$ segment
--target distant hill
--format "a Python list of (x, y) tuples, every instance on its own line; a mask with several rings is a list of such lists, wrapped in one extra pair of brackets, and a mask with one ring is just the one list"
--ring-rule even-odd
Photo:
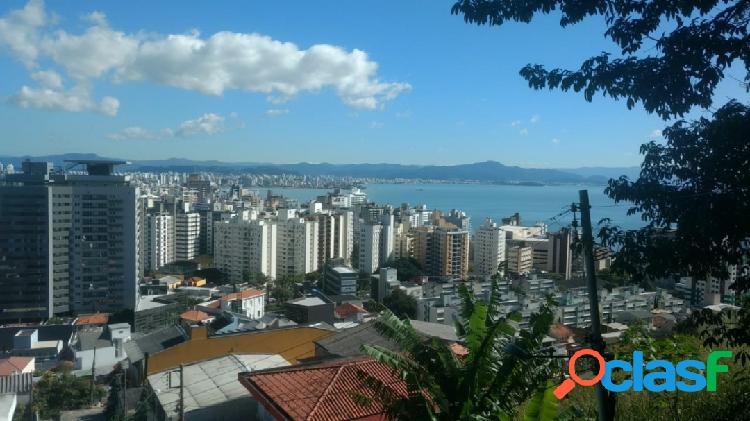
[[(604, 184), (610, 178), (624, 174), (630, 177), (637, 176), (638, 167), (618, 168), (590, 167), (571, 169), (537, 169), (509, 166), (493, 161), (454, 165), (407, 165), (382, 163), (370, 164), (341, 164), (319, 163), (276, 164), (252, 162), (225, 162), (212, 160), (200, 161), (181, 158), (171, 158), (163, 160), (132, 160), (126, 169), (133, 171), (175, 171), (184, 172), (205, 171), (243, 173), (318, 175), (345, 176), (364, 178), (409, 179), (427, 179), (449, 181), (473, 181), (487, 183), (522, 183), (567, 184), (577, 183), (592, 184)], [(0, 163), (12, 163), (19, 168), (24, 159), (51, 161), (57, 166), (64, 166), (64, 161), (72, 159), (103, 159), (95, 154), (70, 153), (58, 155), (13, 157), (0, 156)]]

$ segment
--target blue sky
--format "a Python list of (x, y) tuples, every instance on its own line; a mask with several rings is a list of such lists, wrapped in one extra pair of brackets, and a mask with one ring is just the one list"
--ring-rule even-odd
[[(449, 13), (452, 1), (284, 1), (262, 2), (228, 1), (196, 2), (171, 1), (3, 1), (0, 11), (0, 128), (0, 155), (33, 155), (84, 151), (128, 159), (184, 158), (286, 163), (295, 162), (455, 164), (488, 160), (530, 167), (627, 166), (639, 164), (638, 147), (666, 124), (639, 108), (628, 112), (623, 103), (600, 97), (588, 104), (579, 94), (531, 90), (517, 72), (526, 63), (573, 68), (584, 59), (601, 51), (615, 51), (614, 45), (603, 38), (604, 24), (596, 18), (562, 30), (554, 16), (541, 16), (530, 24), (509, 24), (502, 27), (476, 27)], [(718, 95), (739, 95), (740, 87), (724, 84)]]

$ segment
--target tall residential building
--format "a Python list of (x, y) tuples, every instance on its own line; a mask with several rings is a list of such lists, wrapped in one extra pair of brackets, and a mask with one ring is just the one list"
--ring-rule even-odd
[(297, 216), (297, 211), (292, 209), (283, 209), (279, 211), (277, 231), (277, 276), (304, 274), (317, 270), (318, 260), (318, 221), (313, 219), (307, 219)]
[(572, 231), (568, 228), (562, 228), (558, 233), (548, 233), (550, 243), (548, 260), (548, 271), (562, 275), (567, 280), (571, 279), (573, 263), (573, 251), (570, 247), (575, 236), (575, 231)]
[(413, 236), (409, 228), (409, 222), (401, 222), (396, 224), (394, 232), (394, 236), (393, 257), (396, 259), (406, 259), (414, 256), (414, 249)]
[(526, 274), (532, 271), (533, 267), (533, 249), (530, 247), (515, 246), (507, 248), (506, 252), (508, 267), (508, 271), (515, 274)]
[(178, 213), (175, 217), (175, 236), (176, 258), (179, 261), (191, 260), (198, 256), (200, 248), (200, 214), (196, 212)]
[(140, 257), (141, 221), (139, 189), (130, 184), (129, 177), (114, 174), (114, 166), (125, 162), (100, 160), (69, 161), (72, 166), (84, 166), (87, 173), (54, 173), (50, 164), (26, 162), (23, 166), (23, 173), (7, 177), (0, 191), (0, 286), (4, 289), (0, 302), (0, 320), (32, 320), (70, 312), (115, 311), (123, 309), (134, 309), (137, 299), (137, 281), (142, 270)]
[(443, 225), (443, 227), (421, 227), (414, 230), (414, 256), (429, 276), (452, 280), (466, 279), (468, 275), (469, 263), (469, 232), (464, 230)]
[(359, 229), (359, 255), (358, 259), (360, 272), (365, 273), (373, 273), (380, 267), (387, 265), (390, 260), (394, 257), (394, 243), (395, 223), (393, 214), (390, 211), (386, 212), (383, 211), (379, 212), (373, 210), (367, 212), (366, 215), (370, 220), (360, 224)]
[(55, 177), (55, 184), (65, 190), (64, 194), (70, 191), (72, 211), (71, 241), (69, 257), (71, 311), (77, 312), (115, 311), (123, 309), (134, 309), (137, 301), (137, 285), (139, 273), (143, 270), (139, 267), (140, 232), (142, 223), (139, 207), (140, 192), (138, 188), (130, 184), (128, 176), (114, 174), (114, 166), (126, 163), (120, 161), (90, 160), (72, 162), (74, 165), (85, 165), (88, 175), (66, 174)]
[(377, 270), (380, 265), (381, 240), (383, 225), (379, 224), (361, 224), (359, 232), (358, 257), (358, 267), (360, 272), (372, 274)]
[(216, 268), (228, 275), (229, 279), (234, 282), (240, 282), (244, 281), (253, 274), (261, 273), (273, 279), (277, 277), (277, 225), (273, 221), (265, 220), (244, 221), (240, 218), (235, 218), (229, 221), (219, 221), (214, 223), (214, 263)]
[(477, 231), (474, 235), (472, 243), (473, 247), (473, 251), (474, 273), (482, 277), (489, 277), (495, 275), (498, 271), (499, 265), (506, 260), (505, 251), (506, 236), (504, 231), (488, 217), (482, 226)]
[(70, 192), (54, 191), (50, 186), (51, 164), (23, 162), (23, 174), (8, 174), (5, 184), (0, 184), (0, 289), (0, 322), (13, 322), (44, 319), (69, 311), (69, 281), (68, 260), (69, 234), (71, 221)]
[(144, 234), (144, 259), (145, 269), (152, 272), (157, 271), (159, 268), (176, 260), (175, 245), (175, 234), (174, 217), (166, 214), (151, 214), (146, 216), (145, 221)]

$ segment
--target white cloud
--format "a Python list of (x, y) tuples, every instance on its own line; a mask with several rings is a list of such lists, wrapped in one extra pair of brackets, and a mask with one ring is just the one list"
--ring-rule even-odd
[(31, 78), (41, 85), (43, 87), (51, 89), (61, 89), (63, 86), (62, 78), (57, 72), (50, 70), (45, 71), (39, 71), (31, 74)]
[(39, 49), (40, 38), (38, 32), (39, 29), (48, 23), (48, 17), (44, 9), (44, 4), (42, 0), (30, 0), (23, 9), (13, 10), (0, 19), (0, 46), (5, 46), (20, 61), (28, 68), (34, 68), (39, 54)]
[(523, 136), (527, 136), (529, 132), (528, 133), (528, 129), (524, 128), (522, 128), (519, 132), (519, 134)]
[(662, 131), (658, 129), (654, 129), (649, 135), (649, 139), (652, 140), (656, 140), (662, 137)]
[(129, 127), (117, 133), (109, 134), (107, 137), (114, 140), (139, 139), (159, 139), (163, 138), (166, 133), (167, 137), (171, 137), (173, 133), (169, 132), (157, 132), (153, 131), (137, 126), (132, 126), (134, 127)]
[[(222, 132), (226, 129), (225, 124), (225, 117), (212, 113), (207, 113), (195, 119), (183, 121), (177, 129), (166, 128), (159, 130), (153, 130), (137, 126), (128, 127), (119, 132), (110, 134), (106, 137), (115, 140), (139, 139), (148, 140), (154, 140), (178, 137), (188, 137), (200, 135), (211, 136)], [(229, 118), (238, 118), (236, 113), (230, 113)]]
[(382, 122), (373, 121), (369, 123), (369, 128), (374, 129), (380, 129), (384, 127), (384, 123)]
[(289, 109), (267, 109), (264, 114), (267, 116), (272, 117), (278, 117), (289, 113)]
[(176, 133), (177, 136), (181, 136), (183, 137), (197, 135), (201, 134), (210, 135), (216, 134), (224, 130), (224, 117), (213, 113), (207, 113), (193, 120), (188, 120), (182, 123)]
[(537, 114), (536, 114), (532, 116), (529, 121), (533, 124), (537, 123), (541, 120), (541, 116)]
[(561, 141), (557, 138), (552, 138), (551, 141), (551, 143), (555, 144), (559, 144), (560, 142)]
[(78, 112), (91, 111), (96, 111), (111, 116), (115, 116), (119, 109), (119, 101), (111, 97), (105, 97), (97, 104), (91, 97), (89, 88), (82, 85), (78, 85), (68, 91), (63, 88), (55, 89), (48, 87), (33, 88), (26, 86), (22, 86), (21, 90), (9, 99), (10, 102), (24, 108), (35, 108), (56, 111)]
[(521, 121), (519, 120), (515, 120), (510, 123), (511, 127), (517, 127), (521, 125)]
[(104, 78), (118, 82), (141, 81), (199, 92), (208, 95), (221, 95), (228, 90), (267, 94), (268, 100), (275, 103), (288, 101), (300, 93), (313, 93), (332, 88), (344, 103), (354, 108), (377, 109), (411, 87), (408, 83), (383, 81), (378, 78), (378, 64), (369, 58), (366, 52), (357, 49), (349, 50), (334, 45), (316, 44), (306, 49), (256, 33), (220, 32), (204, 37), (197, 32), (181, 34), (163, 34), (125, 33), (111, 28), (102, 12), (92, 12), (83, 18), (92, 25), (79, 34), (54, 29), (41, 0), (31, 0), (24, 9), (12, 11), (0, 19), (0, 43), (29, 68), (34, 68), (40, 60), (49, 59), (65, 71), (68, 77), (81, 83)]

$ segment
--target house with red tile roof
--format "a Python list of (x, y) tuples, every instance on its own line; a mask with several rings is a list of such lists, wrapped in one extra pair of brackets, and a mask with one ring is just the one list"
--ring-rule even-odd
[(33, 357), (12, 356), (4, 359), (0, 359), (0, 377), (2, 377), (25, 373), (32, 373), (35, 369), (35, 358)]
[(346, 302), (336, 307), (334, 311), (337, 319), (341, 319), (345, 321), (362, 321), (365, 315), (369, 314), (368, 311), (361, 307), (351, 303)]
[(390, 367), (369, 358), (356, 358), (339, 360), (321, 364), (273, 369), (239, 374), (239, 380), (248, 390), (258, 403), (258, 419), (293, 420), (385, 420), (385, 408), (378, 395), (366, 379), (373, 378), (380, 381), (396, 394), (404, 397), (408, 394), (406, 383), (392, 373)]
[(202, 311), (198, 310), (188, 310), (180, 315), (180, 319), (187, 322), (192, 323), (199, 323), (203, 324), (214, 318), (206, 313)]
[(253, 319), (261, 319), (265, 313), (266, 292), (262, 291), (253, 288), (249, 288), (239, 292), (227, 294), (219, 300), (221, 309), (225, 311), (242, 314), (246, 317)]
[(108, 324), (109, 318), (109, 313), (96, 313), (98, 314), (82, 315), (79, 316), (74, 323), (74, 325), (79, 326), (104, 326)]

